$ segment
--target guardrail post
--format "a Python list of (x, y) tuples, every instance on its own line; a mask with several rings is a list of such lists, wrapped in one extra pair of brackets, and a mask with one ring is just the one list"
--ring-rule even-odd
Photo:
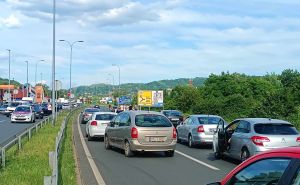
[(18, 148), (20, 151), (22, 147), (21, 144), (21, 138), (22, 140), (21, 136), (18, 136)]
[(2, 164), (3, 169), (5, 166), (5, 156), (6, 158), (5, 153), (5, 148), (2, 148), (1, 152)]
[(35, 128), (37, 134), (38, 129), (38, 125), (35, 125)]
[(28, 135), (30, 141), (31, 138), (31, 128), (29, 128)]
[(52, 177), (50, 176), (44, 176), (44, 185), (52, 185)]
[(55, 155), (54, 151), (50, 151), (52, 152), (49, 152), (49, 164), (51, 169), (53, 170), (54, 166), (54, 153)]

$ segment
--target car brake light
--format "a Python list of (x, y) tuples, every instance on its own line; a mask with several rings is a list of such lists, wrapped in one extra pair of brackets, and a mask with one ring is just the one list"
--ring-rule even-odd
[(132, 126), (131, 133), (131, 138), (133, 139), (137, 139), (138, 137), (138, 132), (137, 128), (133, 127)]
[(269, 138), (261, 136), (254, 136), (252, 137), (251, 138), (252, 141), (255, 145), (260, 146), (264, 146), (265, 141), (266, 142), (270, 142)]
[(296, 140), (296, 142), (300, 142), (300, 138), (299, 136)]
[(175, 139), (177, 138), (177, 133), (175, 128), (173, 128), (173, 137), (172, 135), (173, 139)]
[(198, 126), (197, 132), (199, 133), (204, 132), (204, 128), (203, 125), (199, 125), (201, 126)]
[(91, 126), (97, 126), (97, 121), (92, 121), (91, 124)]

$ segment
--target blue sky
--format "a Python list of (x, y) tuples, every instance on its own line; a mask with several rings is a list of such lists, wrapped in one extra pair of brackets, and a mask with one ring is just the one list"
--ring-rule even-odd
[[(183, 77), (206, 77), (210, 74), (224, 71), (245, 73), (252, 75), (261, 75), (272, 72), (279, 73), (286, 68), (300, 69), (300, 0), (250, 0), (246, 1), (232, 0), (142, 0), (138, 1), (124, 0), (58, 0), (57, 5), (58, 12), (57, 35), (57, 40), (62, 39), (73, 41), (82, 40), (86, 42), (77, 44), (74, 48), (73, 69), (74, 86), (98, 83), (112, 83), (111, 73), (118, 79), (118, 69), (112, 66), (113, 62), (121, 66), (121, 83), (134, 82), (148, 82), (163, 79), (173, 79)], [(24, 61), (29, 60), (30, 82), (34, 83), (35, 63), (40, 60), (46, 61), (38, 64), (38, 82), (42, 71), (44, 83), (50, 83), (51, 75), (52, 34), (51, 13), (52, 0), (0, 0), (0, 77), (8, 77), (7, 48), (12, 49), (12, 68), (11, 77), (24, 83), (27, 75)], [(69, 48), (63, 43), (57, 41), (57, 78), (63, 82), (64, 87), (68, 87), (69, 71)]]

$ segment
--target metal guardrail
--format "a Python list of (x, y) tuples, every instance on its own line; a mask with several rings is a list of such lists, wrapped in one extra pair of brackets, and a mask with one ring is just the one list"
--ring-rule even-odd
[(44, 185), (58, 185), (58, 176), (59, 178), (58, 169), (58, 163), (60, 151), (61, 144), (64, 138), (65, 133), (65, 129), (68, 121), (70, 117), (72, 111), (76, 110), (78, 109), (74, 109), (70, 111), (66, 117), (63, 122), (56, 138), (55, 147), (55, 151), (50, 151), (49, 154), (49, 164), (52, 170), (52, 175), (50, 176), (44, 176)]
[[(38, 132), (39, 128), (41, 128), (46, 124), (50, 124), (52, 121), (52, 117), (50, 116), (36, 124), (31, 127), (28, 128), (23, 132), (17, 135), (5, 144), (4, 146), (0, 147), (0, 152), (1, 150), (0, 156), (1, 160), (0, 161), (0, 167), (5, 168), (6, 164), (6, 151), (11, 148), (15, 145), (17, 144), (18, 146), (18, 150), (21, 150), (22, 148), (22, 139), (26, 136), (28, 136), (28, 140), (30, 140), (32, 136), (33, 131), (35, 130), (35, 133)], [(56, 117), (60, 114), (62, 113), (60, 112), (58, 113), (57, 113)]]

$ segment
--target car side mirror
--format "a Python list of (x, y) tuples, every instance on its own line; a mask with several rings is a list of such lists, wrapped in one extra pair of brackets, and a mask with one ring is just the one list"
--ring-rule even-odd
[(219, 182), (213, 182), (215, 183), (206, 184), (209, 185), (221, 185), (221, 183)]

